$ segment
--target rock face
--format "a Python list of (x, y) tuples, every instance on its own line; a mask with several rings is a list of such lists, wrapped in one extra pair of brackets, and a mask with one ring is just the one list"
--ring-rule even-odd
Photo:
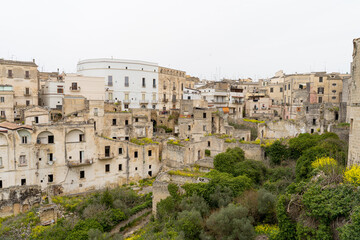
[(41, 190), (40, 186), (15, 186), (17, 187), (12, 187), (0, 189), (0, 217), (3, 217), (11, 215), (16, 215), (23, 212), (27, 211), (34, 206), (40, 204), (41, 200)]
[(355, 164), (360, 164), (360, 144), (359, 146), (360, 138), (360, 38), (353, 40), (354, 48), (353, 53), (352, 72), (352, 76), (350, 97), (349, 116), (350, 126), (349, 143), (348, 166)]

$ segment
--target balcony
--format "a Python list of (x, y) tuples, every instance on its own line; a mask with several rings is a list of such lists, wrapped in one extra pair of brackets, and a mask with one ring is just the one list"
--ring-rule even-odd
[(93, 164), (93, 160), (91, 159), (87, 159), (85, 160), (81, 160), (83, 161), (77, 160), (67, 160), (67, 166), (70, 168), (74, 167), (78, 167), (85, 166)]
[(239, 100), (232, 100), (231, 103), (236, 104), (243, 104), (243, 101)]
[(75, 92), (80, 92), (81, 88), (79, 87), (74, 88), (76, 87), (69, 87), (69, 90)]
[(140, 100), (140, 104), (148, 104), (149, 102), (149, 100)]
[(113, 158), (114, 158), (114, 154), (112, 153), (108, 153), (110, 154), (98, 154), (98, 159), (101, 160), (109, 160)]
[(131, 102), (131, 100), (130, 99), (127, 99), (123, 100), (123, 103), (126, 104), (130, 104)]
[(168, 99), (163, 99), (163, 102), (166, 103), (168, 102)]
[(157, 104), (158, 102), (158, 100), (151, 100), (152, 105), (153, 104)]

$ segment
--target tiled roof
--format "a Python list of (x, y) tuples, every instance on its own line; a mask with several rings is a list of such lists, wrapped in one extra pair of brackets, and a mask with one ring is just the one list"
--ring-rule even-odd
[(30, 129), (32, 129), (32, 127), (28, 125), (20, 125), (18, 124), (5, 121), (0, 123), (0, 128), (2, 128), (10, 130), (15, 130), (23, 128)]

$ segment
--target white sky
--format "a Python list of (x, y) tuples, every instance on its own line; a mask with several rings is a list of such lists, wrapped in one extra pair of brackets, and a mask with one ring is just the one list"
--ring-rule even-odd
[(49, 0), (2, 0), (0, 5), (1, 9), (0, 20), (0, 58), (19, 60), (30, 60), (35, 58), (40, 71), (54, 71), (58, 68), (67, 72), (75, 72), (77, 61), (86, 58), (109, 57), (157, 62), (162, 66), (184, 70), (189, 74), (209, 79), (249, 77), (260, 78), (272, 76), (276, 71), (283, 69), (286, 73), (318, 71), (334, 71), (349, 72), (352, 55), (352, 39), (360, 36), (360, 0), (182, 0), (104, 0), (100, 1), (86, 0), (63, 0), (59, 1)]

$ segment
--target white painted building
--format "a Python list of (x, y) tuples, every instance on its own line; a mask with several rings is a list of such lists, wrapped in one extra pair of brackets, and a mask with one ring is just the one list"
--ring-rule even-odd
[(111, 101), (121, 101), (123, 109), (134, 108), (139, 108), (158, 109), (157, 103), (158, 101), (158, 64), (150, 62), (130, 60), (110, 59), (103, 58), (105, 59), (91, 59), (79, 61), (77, 67), (77, 72), (85, 76), (90, 76), (105, 77), (105, 84), (106, 100)]
[(42, 86), (41, 93), (41, 106), (45, 106), (50, 108), (51, 109), (56, 109), (60, 110), (62, 109), (64, 94), (64, 85), (65, 85), (64, 81), (58, 80), (49, 80), (45, 82), (46, 83)]
[(201, 100), (201, 91), (196, 89), (188, 88), (185, 87), (183, 93), (183, 99), (186, 100)]

